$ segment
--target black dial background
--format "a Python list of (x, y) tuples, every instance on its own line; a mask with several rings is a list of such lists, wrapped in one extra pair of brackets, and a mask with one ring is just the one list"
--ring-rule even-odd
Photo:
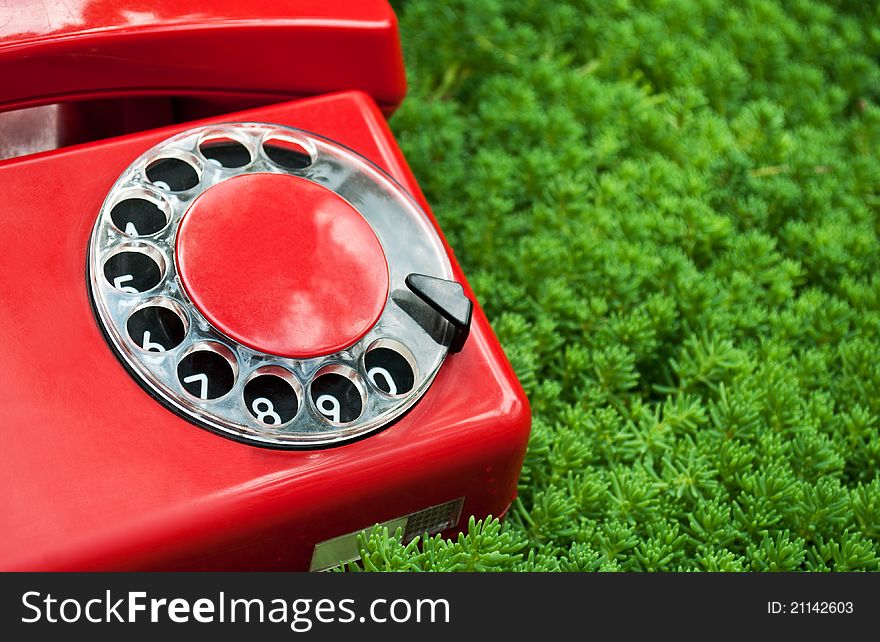
[(238, 168), (247, 165), (251, 160), (250, 154), (245, 146), (235, 141), (223, 140), (213, 141), (209, 140), (201, 144), (199, 150), (205, 158), (216, 161), (222, 166), (226, 168)]
[(164, 158), (151, 163), (146, 169), (147, 178), (151, 183), (164, 182), (173, 191), (184, 191), (195, 187), (199, 182), (199, 174), (189, 163), (177, 158)]
[[(400, 395), (408, 393), (414, 386), (414, 372), (408, 361), (399, 353), (389, 348), (379, 347), (369, 351), (365, 356), (364, 361), (368, 373), (373, 367), (381, 367), (388, 371), (397, 389), (395, 394)], [(383, 376), (378, 376), (370, 382), (383, 392), (389, 393), (390, 389)]]
[(280, 166), (289, 169), (302, 169), (311, 165), (311, 157), (297, 145), (286, 145), (279, 143), (266, 142), (263, 146), (266, 155), (274, 162)]

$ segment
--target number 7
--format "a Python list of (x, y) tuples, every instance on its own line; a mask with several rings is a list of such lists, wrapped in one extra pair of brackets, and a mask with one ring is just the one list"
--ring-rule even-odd
[(200, 382), (200, 392), (199, 397), (205, 401), (208, 397), (208, 376), (202, 373), (198, 373), (184, 378), (182, 383), (192, 383), (197, 381)]

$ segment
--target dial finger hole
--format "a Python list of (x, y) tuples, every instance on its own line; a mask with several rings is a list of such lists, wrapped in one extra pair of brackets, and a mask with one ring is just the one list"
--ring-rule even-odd
[(136, 294), (148, 291), (157, 286), (161, 282), (165, 267), (165, 262), (160, 252), (154, 248), (142, 245), (130, 244), (124, 246), (110, 256), (103, 265), (103, 270), (106, 281), (117, 290), (129, 294)]
[(187, 329), (184, 312), (178, 304), (166, 299), (153, 299), (138, 307), (129, 317), (126, 324), (128, 335), (135, 344), (144, 351), (161, 353), (173, 349), (182, 343), (186, 335)]
[(271, 161), (283, 168), (288, 169), (302, 169), (307, 167), (312, 164), (313, 159), (312, 155), (302, 143), (298, 142), (291, 138), (279, 136), (271, 136), (263, 142), (262, 147), (265, 154)]
[(231, 391), (234, 385), (237, 371), (237, 365), (234, 356), (230, 350), (221, 344), (210, 342), (203, 342), (190, 348), (177, 365), (177, 377), (182, 388), (191, 396), (200, 400), (212, 400), (222, 397)]
[(319, 415), (328, 421), (335, 424), (345, 424), (356, 420), (362, 413), (365, 400), (364, 389), (357, 374), (352, 369), (341, 366), (328, 366), (320, 370), (310, 386), (310, 396), (315, 409)]
[(250, 153), (245, 145), (231, 137), (219, 134), (206, 137), (199, 145), (199, 151), (208, 161), (225, 168), (238, 168), (246, 166), (251, 160)]
[(399, 342), (391, 339), (380, 339), (372, 343), (364, 357), (364, 369), (368, 381), (378, 390), (382, 393), (389, 396), (399, 396), (409, 393), (415, 385), (416, 373), (415, 359), (410, 351)]
[(146, 166), (145, 172), (147, 179), (154, 185), (163, 189), (176, 192), (189, 190), (198, 185), (200, 178), (199, 170), (191, 163), (180, 158), (173, 157), (157, 158)]
[(110, 217), (113, 224), (118, 230), (129, 236), (135, 237), (152, 235), (164, 229), (170, 220), (170, 210), (165, 202), (144, 191), (118, 201), (110, 211)]
[(276, 366), (270, 366), (255, 371), (249, 378), (243, 389), (243, 400), (248, 411), (254, 419), (263, 424), (277, 426), (288, 423), (295, 417), (299, 409), (300, 385), (291, 373), (284, 369)]

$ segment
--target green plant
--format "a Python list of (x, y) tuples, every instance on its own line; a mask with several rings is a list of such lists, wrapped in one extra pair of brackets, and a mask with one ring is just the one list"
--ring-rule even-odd
[(880, 126), (880, 7), (868, 2), (670, 0), (397, 1), (411, 85), (410, 95), (391, 124), (531, 400), (534, 430), (517, 499), (506, 522), (475, 523), (454, 543), (437, 538), (406, 544), (377, 529), (361, 541), (367, 570), (878, 570), (880, 564)]

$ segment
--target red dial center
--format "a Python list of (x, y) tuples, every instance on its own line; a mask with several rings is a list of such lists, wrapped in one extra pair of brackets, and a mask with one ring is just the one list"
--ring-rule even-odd
[(347, 201), (323, 186), (296, 176), (264, 173), (236, 176), (209, 188), (191, 204), (181, 223), (177, 234), (175, 260), (181, 281), (192, 302), (213, 326), (232, 339), (259, 351), (290, 358), (307, 358), (329, 354), (344, 349), (363, 337), (379, 318), (385, 306), (389, 289), (388, 267), (380, 242), (366, 220)]

